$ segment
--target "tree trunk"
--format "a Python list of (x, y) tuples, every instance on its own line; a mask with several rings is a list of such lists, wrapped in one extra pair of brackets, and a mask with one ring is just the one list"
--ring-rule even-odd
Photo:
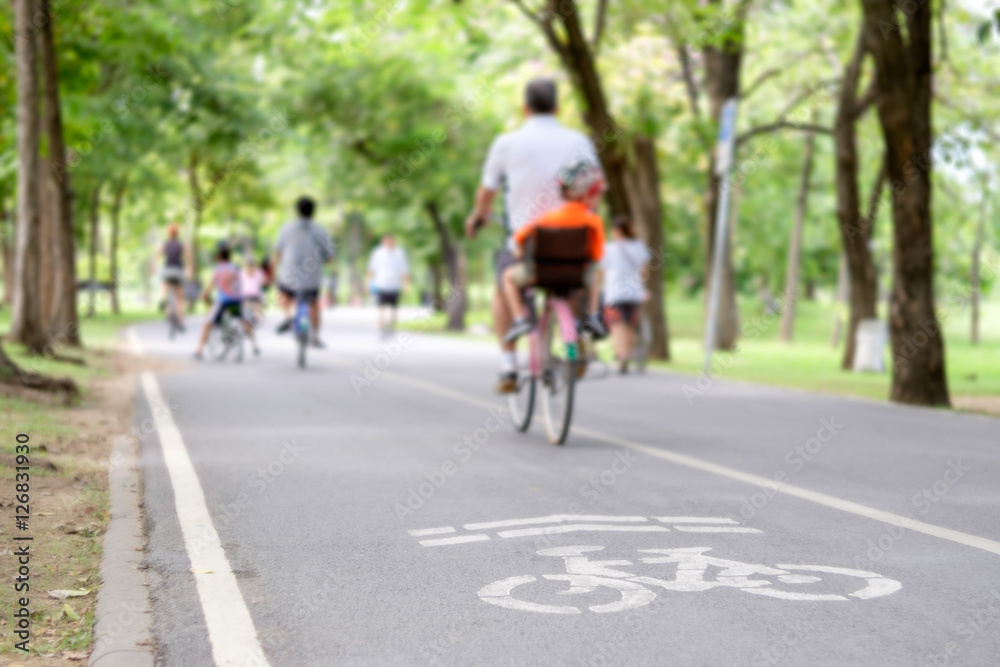
[(127, 184), (127, 177), (123, 176), (116, 187), (114, 196), (111, 220), (112, 226), (110, 238), (109, 263), (110, 273), (110, 299), (112, 313), (116, 315), (120, 314), (118, 289), (119, 285), (118, 255), (119, 223), (122, 203)]
[(465, 331), (465, 317), (467, 302), (466, 278), (465, 273), (466, 266), (465, 257), (461, 250), (451, 239), (446, 226), (440, 215), (436, 202), (430, 201), (425, 204), (425, 209), (433, 223), (439, 239), (441, 254), (446, 269), (449, 286), (449, 294), (445, 304), (448, 317), (447, 330), (452, 331)]
[[(726, 100), (739, 94), (743, 50), (746, 3), (741, 3), (722, 38), (721, 45), (707, 42), (703, 48), (706, 87), (709, 94), (711, 118), (717, 124), (720, 120), (721, 110)], [(716, 344), (716, 349), (729, 350), (734, 348), (738, 335), (738, 308), (736, 300), (734, 273), (730, 249), (731, 241), (726, 239), (725, 265), (723, 269), (724, 279), (720, 297)], [(716, 157), (713, 149), (709, 166), (706, 193), (706, 292), (705, 303), (707, 304), (714, 261), (715, 225), (719, 200), (721, 180), (716, 174)], [(721, 0), (710, 0), (710, 5), (717, 8), (722, 6)]]
[(789, 246), (786, 269), (785, 300), (781, 323), (780, 340), (789, 344), (793, 340), (798, 296), (798, 286), (801, 260), (802, 238), (804, 223), (806, 217), (815, 139), (814, 133), (810, 132), (806, 135), (804, 155), (795, 215)]
[(18, 191), (17, 195), (18, 223), (16, 269), (16, 284), (10, 338), (15, 341), (24, 344), (30, 353), (43, 354), (48, 346), (39, 299), (40, 272), (39, 255), (39, 199), (38, 176), (39, 154), (38, 75), (35, 31), (30, 27), (34, 16), (34, 4), (28, 0), (14, 0), (16, 35), (15, 39), (17, 74), (17, 113)]
[(665, 258), (669, 255), (666, 251), (663, 230), (663, 215), (659, 194), (651, 192), (658, 189), (660, 184), (654, 142), (644, 137), (637, 137), (634, 142), (636, 160), (626, 179), (631, 207), (636, 217), (635, 221), (644, 241), (653, 254), (645, 284), (649, 299), (643, 308), (651, 324), (652, 336), (650, 348), (650, 357), (655, 359), (670, 360), (670, 354), (666, 307), (664, 298), (665, 284)]
[(349, 302), (356, 305), (363, 303), (366, 292), (364, 285), (364, 277), (359, 269), (359, 263), (364, 261), (362, 254), (362, 238), (363, 218), (361, 213), (352, 211), (346, 214), (347, 231), (348, 277), (350, 284), (350, 290)]
[(54, 17), (50, 0), (41, 0), (41, 12), (45, 19), (39, 34), (44, 82), (46, 125), (48, 135), (52, 182), (56, 191), (54, 214), (58, 239), (56, 249), (56, 261), (53, 266), (55, 280), (52, 309), (49, 314), (49, 331), (51, 335), (58, 336), (60, 343), (76, 347), (81, 345), (77, 307), (77, 291), (75, 234), (73, 216), (73, 195), (67, 162), (62, 119), (56, 42), (54, 35)]
[(39, 276), (37, 297), (43, 325), (48, 337), (50, 350), (56, 345), (61, 337), (59, 331), (51, 326), (51, 315), (54, 309), (54, 299), (58, 277), (56, 271), (50, 270), (57, 266), (59, 250), (59, 232), (53, 210), (56, 198), (56, 190), (50, 178), (51, 168), (48, 158), (40, 157), (37, 181), (39, 192), (38, 197), (39, 209), (39, 250), (38, 254)]
[(12, 304), (14, 289), (14, 259), (13, 252), (14, 230), (15, 226), (7, 208), (7, 191), (4, 185), (0, 183), (0, 258), (3, 262), (2, 276), (3, 284), (3, 290), (2, 303), (6, 305)]
[(199, 283), (200, 265), (200, 257), (198, 239), (204, 203), (197, 171), (199, 163), (198, 152), (192, 148), (189, 155), (188, 176), (191, 199), (192, 216), (190, 226), (191, 279)]
[(984, 177), (981, 190), (983, 194), (982, 211), (977, 226), (971, 257), (970, 278), (970, 294), (971, 320), (970, 341), (972, 345), (978, 345), (980, 341), (981, 264), (981, 255), (984, 242), (986, 222), (988, 218), (987, 195), (986, 196), (988, 185)]
[(835, 308), (834, 325), (830, 343), (831, 347), (835, 349), (839, 346), (844, 327), (844, 315), (843, 310), (849, 295), (849, 282), (847, 257), (845, 252), (841, 252), (838, 270), (838, 275), (835, 299)]
[(891, 401), (923, 405), (950, 405), (946, 374), (943, 334), (935, 313), (932, 217), (931, 211), (932, 175), (931, 150), (933, 137), (931, 114), (933, 68), (932, 59), (932, 34), (933, 10), (930, 3), (912, 3), (907, 8), (906, 39), (896, 26), (885, 21), (896, 12), (891, 0), (863, 0), (866, 23), (866, 43), (876, 62), (879, 119), (885, 143), (886, 164), (893, 194), (893, 287), (889, 324), (893, 355)]
[(0, 385), (13, 385), (30, 391), (53, 392), (63, 392), (68, 400), (79, 396), (79, 388), (71, 378), (54, 378), (27, 371), (17, 366), (6, 354), (0, 345)]
[(884, 179), (884, 166), (879, 174), (869, 202), (867, 214), (863, 216), (859, 193), (856, 125), (860, 112), (857, 97), (857, 88), (866, 51), (865, 30), (862, 24), (853, 56), (846, 66), (841, 85), (834, 129), (837, 214), (840, 227), (843, 252), (846, 257), (849, 282), (849, 312), (844, 351), (841, 363), (842, 370), (853, 369), (857, 328), (860, 321), (877, 317), (878, 276), (870, 245), (877, 212), (878, 199)]
[(443, 274), (440, 260), (434, 260), (429, 264), (429, 268), (431, 279), (431, 289), (432, 305), (435, 312), (443, 312), (445, 305), (443, 294)]
[(97, 259), (99, 228), (99, 216), (100, 194), (103, 183), (98, 181), (93, 190), (91, 196), (90, 219), (89, 249), (88, 282), (89, 286), (88, 293), (88, 305), (86, 317), (91, 318), (96, 316)]

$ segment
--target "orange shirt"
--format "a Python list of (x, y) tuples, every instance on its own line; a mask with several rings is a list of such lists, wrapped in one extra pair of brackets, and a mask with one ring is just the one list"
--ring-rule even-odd
[(523, 247), (525, 241), (533, 232), (536, 227), (557, 228), (586, 227), (590, 229), (590, 254), (593, 261), (599, 261), (603, 255), (605, 238), (602, 218), (580, 202), (568, 202), (561, 207), (545, 214), (520, 228), (514, 235), (514, 240), (518, 245)]

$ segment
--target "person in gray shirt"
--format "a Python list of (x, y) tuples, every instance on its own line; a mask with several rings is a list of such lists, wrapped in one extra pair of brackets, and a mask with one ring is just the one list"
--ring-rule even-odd
[(280, 230), (275, 247), (274, 266), (278, 267), (276, 277), (280, 306), (287, 317), (278, 328), (278, 333), (284, 333), (291, 329), (292, 323), (291, 310), (299, 294), (309, 303), (313, 337), (311, 344), (315, 347), (324, 347), (319, 338), (320, 318), (318, 299), (322, 277), (323, 265), (333, 258), (334, 246), (329, 234), (313, 220), (315, 202), (307, 197), (300, 197), (296, 203), (299, 218), (288, 223)]

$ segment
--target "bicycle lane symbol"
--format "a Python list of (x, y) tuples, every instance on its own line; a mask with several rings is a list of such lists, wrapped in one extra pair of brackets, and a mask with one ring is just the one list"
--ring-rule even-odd
[[(566, 582), (570, 587), (558, 594), (568, 596), (592, 593), (602, 587), (616, 591), (620, 597), (613, 602), (585, 607), (591, 612), (602, 613), (630, 610), (649, 604), (656, 598), (655, 588), (679, 592), (700, 592), (719, 587), (737, 588), (748, 593), (786, 600), (807, 601), (844, 601), (852, 598), (866, 600), (889, 595), (901, 589), (900, 582), (866, 571), (829, 566), (780, 564), (774, 567), (740, 562), (706, 555), (711, 547), (690, 547), (659, 549), (640, 549), (638, 553), (650, 555), (639, 559), (642, 563), (657, 565), (667, 564), (675, 566), (673, 579), (639, 576), (627, 571), (611, 568), (635, 565), (629, 560), (592, 560), (585, 554), (603, 550), (603, 546), (577, 545), (539, 550), (539, 555), (563, 559), (566, 574), (542, 574), (545, 580)], [(493, 582), (479, 590), (478, 595), (485, 602), (514, 610), (560, 614), (579, 614), (583, 611), (577, 606), (543, 604), (529, 601), (514, 594), (517, 589), (539, 581), (534, 575), (520, 575)], [(863, 580), (851, 586), (852, 590), (845, 593), (817, 593), (788, 590), (823, 581), (816, 573), (839, 575)], [(708, 576), (709, 567), (720, 570), (713, 576)], [(785, 586), (775, 587), (775, 581)]]
[[(892, 594), (901, 589), (901, 583), (872, 572), (835, 566), (783, 564), (769, 565), (739, 562), (708, 554), (710, 546), (638, 549), (638, 563), (623, 559), (601, 560), (588, 556), (606, 548), (598, 545), (575, 545), (540, 549), (538, 555), (562, 560), (565, 573), (513, 576), (485, 585), (477, 593), (484, 602), (514, 610), (554, 614), (606, 613), (629, 610), (648, 605), (662, 592), (703, 592), (718, 588), (732, 588), (756, 595), (791, 601), (828, 601), (869, 600)], [(423, 546), (431, 548), (455, 548), (459, 545), (492, 540), (485, 531), (498, 529), (497, 538), (512, 539), (582, 532), (700, 533), (761, 534), (759, 529), (739, 526), (736, 521), (725, 517), (666, 517), (551, 515), (542, 517), (465, 524), (466, 535), (450, 526), (408, 531)], [(567, 588), (555, 594), (568, 597), (567, 602), (579, 602), (583, 595), (599, 592), (611, 595), (613, 601), (594, 605), (547, 604), (530, 599), (543, 589), (552, 594), (547, 582), (565, 582)], [(653, 566), (650, 577), (636, 572), (644, 566)]]

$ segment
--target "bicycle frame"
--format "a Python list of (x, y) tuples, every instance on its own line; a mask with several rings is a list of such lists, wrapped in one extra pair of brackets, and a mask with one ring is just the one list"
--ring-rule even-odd
[(542, 311), (538, 326), (529, 335), (529, 371), (533, 377), (540, 378), (544, 370), (549, 352), (542, 338), (547, 329), (550, 317), (557, 317), (562, 342), (568, 346), (577, 342), (577, 334), (575, 320), (570, 304), (565, 298), (557, 297), (546, 294)]

